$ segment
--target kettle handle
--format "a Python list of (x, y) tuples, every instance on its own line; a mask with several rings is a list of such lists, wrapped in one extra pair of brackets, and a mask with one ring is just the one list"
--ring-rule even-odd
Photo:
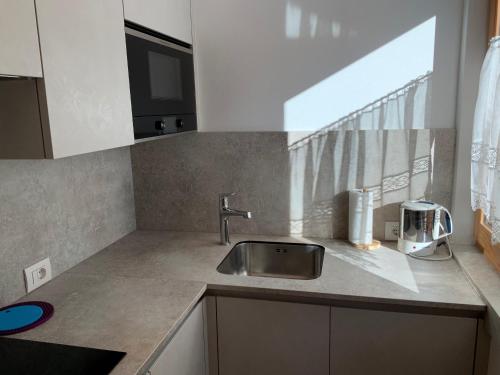
[(452, 234), (453, 232), (453, 223), (450, 212), (444, 207), (441, 207), (440, 210), (445, 212), (444, 218), (445, 222), (445, 226), (442, 226), (440, 222), (439, 224), (440, 228), (444, 229), (443, 230), (443, 233), (439, 235), (437, 239), (440, 239)]

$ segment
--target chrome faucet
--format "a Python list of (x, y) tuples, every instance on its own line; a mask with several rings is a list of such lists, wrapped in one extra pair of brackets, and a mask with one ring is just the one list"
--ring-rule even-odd
[(246, 219), (251, 219), (252, 214), (248, 211), (243, 211), (229, 208), (229, 204), (228, 197), (236, 195), (234, 193), (220, 193), (219, 196), (219, 210), (220, 232), (220, 238), (221, 244), (226, 245), (230, 243), (229, 236), (229, 228), (228, 230), (229, 217), (234, 216), (238, 216), (242, 217)]

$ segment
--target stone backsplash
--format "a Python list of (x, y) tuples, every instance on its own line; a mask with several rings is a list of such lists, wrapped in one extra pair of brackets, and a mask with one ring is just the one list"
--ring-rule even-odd
[(237, 191), (237, 196), (231, 198), (231, 207), (253, 211), (252, 221), (234, 217), (230, 222), (230, 230), (235, 233), (255, 233), (275, 235), (299, 235), (328, 238), (347, 238), (348, 190), (365, 187), (375, 192), (374, 237), (384, 239), (384, 221), (399, 221), (399, 202), (409, 199), (429, 199), (450, 207), (454, 163), (455, 129), (423, 129), (419, 130), (361, 130), (329, 131), (316, 134), (277, 132), (238, 132), (222, 133), (214, 132), (185, 134), (157, 141), (138, 144), (131, 148), (137, 222), (138, 229), (218, 232), (218, 193)]

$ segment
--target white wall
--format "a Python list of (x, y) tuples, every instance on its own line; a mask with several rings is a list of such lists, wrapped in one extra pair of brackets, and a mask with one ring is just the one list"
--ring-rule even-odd
[(455, 173), (452, 203), (455, 231), (453, 238), (455, 242), (469, 244), (473, 243), (473, 213), (471, 209), (470, 192), (470, 156), (473, 120), (478, 88), (479, 77), (480, 71), (487, 47), (487, 37), (489, 0), (466, 0), (466, 13), (464, 19), (464, 37), (462, 50), (459, 93), (457, 104), (457, 143), (455, 161)]
[(392, 91), (430, 67), (432, 71), (432, 104), (425, 124), (427, 128), (454, 128), (456, 95), (463, 8), (462, 0), (210, 0), (193, 0), (192, 4), (199, 124), (200, 131), (256, 131), (311, 130), (320, 128), (328, 122)]

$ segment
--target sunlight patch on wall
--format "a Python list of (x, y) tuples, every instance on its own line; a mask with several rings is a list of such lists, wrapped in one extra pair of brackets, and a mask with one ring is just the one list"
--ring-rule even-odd
[(285, 31), (287, 38), (292, 39), (298, 39), (300, 36), (302, 15), (302, 11), (299, 6), (290, 2), (287, 2), (286, 7), (286, 18)]
[(349, 37), (353, 37), (357, 36), (357, 30), (342, 30), (341, 24), (327, 15), (323, 14), (319, 15), (315, 12), (308, 12), (303, 10), (301, 4), (296, 1), (287, 1), (285, 11), (285, 15), (286, 19), (285, 24), (285, 34), (288, 39), (295, 40), (301, 38), (311, 38), (309, 39), (323, 38), (327, 37), (336, 39), (341, 36), (341, 31), (344, 31), (344, 34)]
[[(326, 126), (406, 85), (417, 78), (431, 73), (434, 68), (434, 58), (436, 17), (433, 17), (348, 66), (325, 79), (285, 102), (284, 107), (284, 131), (314, 131)], [(291, 38), (300, 36), (300, 24), (302, 13), (300, 8), (287, 2), (287, 36)], [(297, 22), (289, 22), (289, 19)]]
[(311, 38), (315, 38), (317, 33), (318, 23), (318, 15), (315, 13), (311, 13), (309, 16), (309, 20), (310, 36)]

